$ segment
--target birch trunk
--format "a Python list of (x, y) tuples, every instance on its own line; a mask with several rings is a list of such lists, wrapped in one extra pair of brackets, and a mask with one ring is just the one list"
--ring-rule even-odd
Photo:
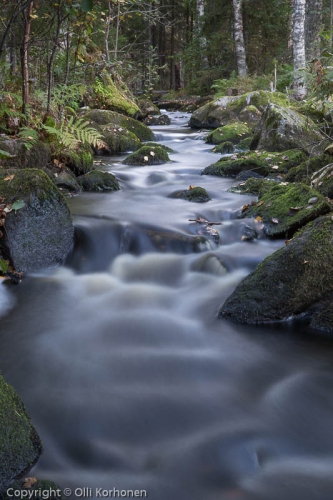
[(244, 39), (243, 21), (242, 10), (243, 0), (233, 0), (234, 20), (234, 36), (236, 56), (237, 61), (238, 75), (241, 76), (246, 76), (248, 73), (248, 69), (246, 61), (246, 53)]
[(33, 10), (33, 1), (27, 6), (26, 12), (24, 14), (24, 28), (22, 45), (21, 50), (22, 79), (22, 114), (27, 115), (27, 105), (29, 101), (29, 75), (28, 54), (28, 50), (30, 38), (31, 24), (31, 17)]
[(199, 42), (201, 54), (201, 62), (203, 63), (204, 67), (208, 67), (207, 50), (207, 40), (205, 36), (204, 36), (202, 32), (204, 15), (205, 13), (204, 0), (196, 0), (196, 31)]
[(306, 60), (309, 61), (320, 58), (320, 40), (319, 33), (322, 27), (323, 21), (323, 0), (308, 0), (306, 5), (305, 24), (305, 32), (306, 54)]
[(306, 0), (294, 0), (293, 32), (294, 79), (294, 97), (300, 100), (305, 97), (306, 93), (304, 78), (301, 71), (306, 65), (305, 42), (305, 16)]

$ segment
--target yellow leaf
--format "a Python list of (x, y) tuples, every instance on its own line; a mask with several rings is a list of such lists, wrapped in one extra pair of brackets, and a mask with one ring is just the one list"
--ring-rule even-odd
[(11, 181), (15, 176), (15, 174), (11, 174), (13, 175), (9, 175), (3, 179), (5, 180), (3, 181)]
[(261, 223), (263, 221), (262, 217), (258, 216), (254, 219), (255, 224), (256, 223)]

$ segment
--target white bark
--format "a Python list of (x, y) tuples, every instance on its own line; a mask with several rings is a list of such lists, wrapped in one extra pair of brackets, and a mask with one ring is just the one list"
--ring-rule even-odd
[(320, 38), (319, 33), (322, 27), (323, 21), (323, 0), (307, 0), (305, 19), (305, 28), (306, 50), (306, 57), (307, 61), (309, 61), (320, 58)]
[(203, 20), (205, 12), (204, 0), (196, 0), (196, 29), (201, 51), (201, 59), (204, 66), (205, 67), (209, 66), (208, 65), (208, 61), (206, 52), (207, 44), (207, 40), (205, 36), (203, 35), (202, 30), (203, 24)]
[(294, 0), (293, 30), (293, 44), (294, 66), (294, 86), (295, 96), (297, 99), (301, 99), (306, 96), (306, 91), (304, 77), (301, 70), (306, 67), (305, 40), (305, 16), (306, 0)]
[(238, 75), (243, 76), (247, 75), (248, 71), (246, 60), (246, 53), (244, 40), (243, 23), (242, 10), (243, 0), (233, 0), (234, 18), (234, 36), (236, 55), (237, 61)]

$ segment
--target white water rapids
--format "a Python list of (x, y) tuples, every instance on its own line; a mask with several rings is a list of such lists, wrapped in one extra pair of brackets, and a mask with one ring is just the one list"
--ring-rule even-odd
[[(3, 375), (18, 391), (44, 444), (44, 453), (30, 475), (55, 481), (61, 488), (92, 488), (95, 498), (96, 488), (146, 490), (149, 500), (331, 500), (333, 496), (333, 353), (330, 341), (309, 336), (301, 327), (286, 326), (257, 328), (238, 325), (216, 318), (219, 307), (235, 287), (261, 260), (285, 243), (261, 238), (253, 243), (240, 241), (246, 221), (237, 219), (238, 209), (254, 197), (226, 193), (232, 180), (200, 175), (202, 168), (218, 160), (197, 132), (185, 128), (189, 116), (171, 112), (172, 125), (152, 128), (162, 143), (173, 148), (172, 163), (148, 167), (131, 167), (120, 164), (124, 156), (104, 158), (101, 168), (113, 172), (120, 181), (122, 191), (111, 193), (85, 193), (69, 200), (77, 230), (76, 248), (67, 266), (26, 278), (19, 286), (0, 286), (1, 302), (0, 368)], [(194, 249), (189, 242), (188, 236), (197, 235), (198, 226), (188, 220), (199, 217), (223, 223), (219, 226), (220, 244), (207, 240)], [(207, 203), (198, 204), (168, 197), (174, 191), (187, 188), (191, 185), (205, 187), (213, 200)]]

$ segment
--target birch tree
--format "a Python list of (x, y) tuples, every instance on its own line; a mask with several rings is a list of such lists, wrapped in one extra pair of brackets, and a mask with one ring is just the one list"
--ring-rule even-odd
[(246, 76), (248, 73), (248, 69), (246, 59), (246, 54), (244, 38), (243, 19), (243, 10), (242, 8), (243, 4), (243, 0), (233, 0), (234, 22), (234, 36), (236, 56), (237, 61), (238, 75), (241, 76)]
[(204, 0), (196, 0), (196, 32), (199, 42), (200, 49), (201, 53), (201, 60), (205, 68), (208, 66), (208, 61), (206, 52), (207, 46), (207, 40), (203, 33), (203, 22), (205, 11)]
[(306, 0), (294, 0), (293, 23), (293, 51), (294, 73), (294, 97), (300, 100), (305, 97), (306, 93), (304, 78), (301, 71), (306, 65), (305, 40), (305, 18)]

